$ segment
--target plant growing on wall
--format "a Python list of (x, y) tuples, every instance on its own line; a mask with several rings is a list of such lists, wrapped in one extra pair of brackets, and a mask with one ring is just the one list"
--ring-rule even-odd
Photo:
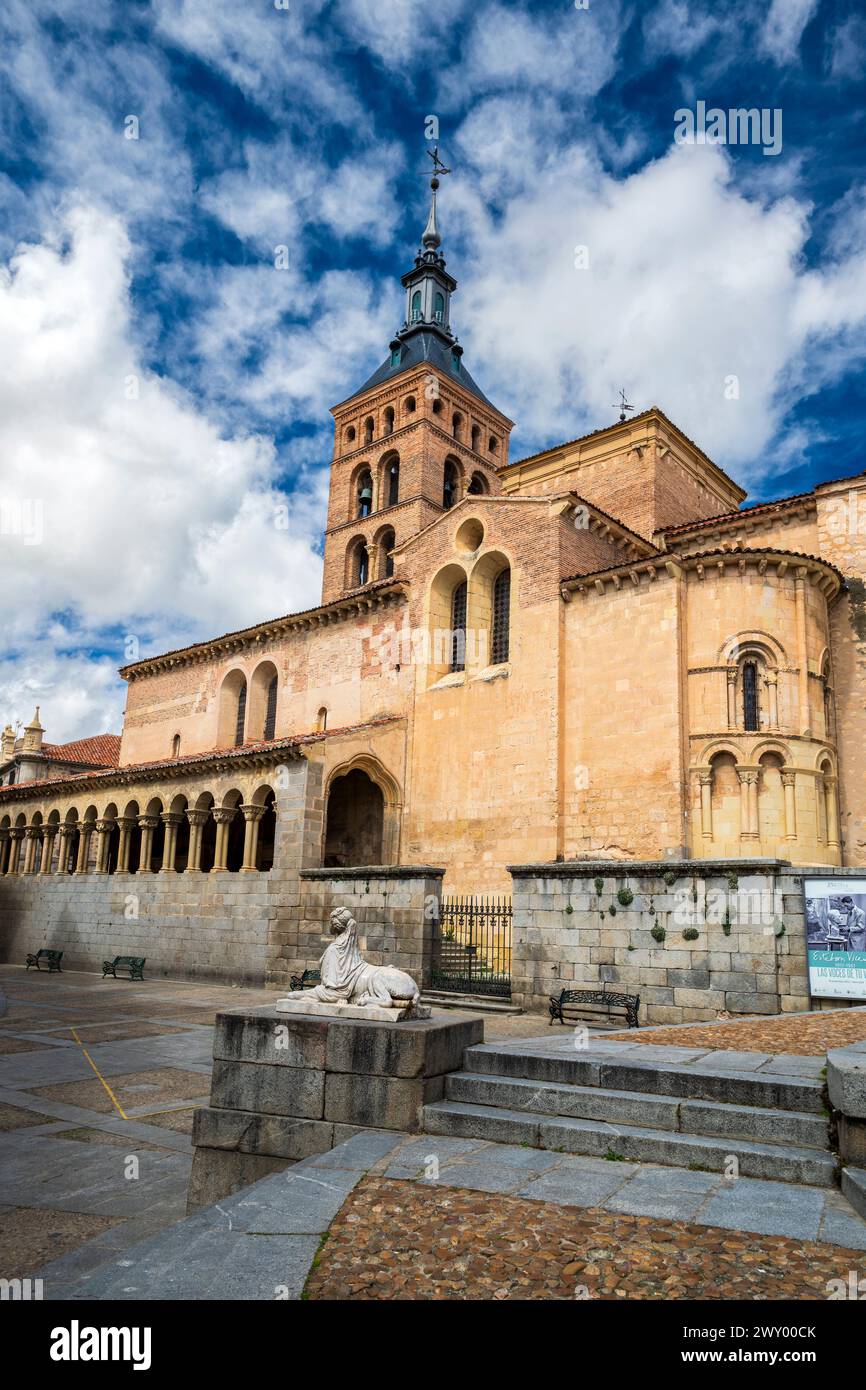
[(664, 941), (666, 937), (666, 932), (664, 927), (657, 923), (655, 926), (651, 928), (651, 935), (656, 942), (660, 943)]
[(730, 936), (731, 934), (732, 928), (729, 909), (726, 908), (723, 924), (723, 931), (726, 936)]
[(699, 932), (697, 928), (693, 927), (689, 927), (684, 929), (682, 934), (684, 939), (687, 941), (697, 940), (699, 936)]
[(616, 915), (617, 910), (615, 905), (611, 904), (608, 909), (609, 915), (612, 917)]
[(597, 895), (601, 895), (604, 889), (604, 879), (596, 877), (594, 880), (594, 884)]
[(634, 895), (628, 887), (623, 887), (618, 890), (617, 895), (618, 902), (624, 907), (628, 907), (634, 900)]
[(677, 876), (675, 872), (670, 869), (663, 874), (663, 880), (667, 886), (672, 886), (676, 881)]

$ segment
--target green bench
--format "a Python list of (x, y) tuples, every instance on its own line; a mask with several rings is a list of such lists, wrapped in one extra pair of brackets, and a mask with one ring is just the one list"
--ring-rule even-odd
[(27, 954), (26, 959), (26, 967), (28, 971), (34, 965), (39, 971), (41, 968), (40, 961), (45, 963), (49, 972), (62, 972), (60, 963), (63, 955), (63, 950), (41, 949), (34, 954)]
[(107, 975), (117, 979), (117, 969), (122, 967), (129, 969), (129, 979), (143, 981), (143, 969), (147, 958), (121, 955), (115, 957), (112, 961), (103, 961), (103, 980)]
[(319, 970), (314, 969), (305, 969), (301, 975), (295, 974), (290, 977), (290, 989), (293, 991), (311, 988), (320, 982), (321, 978)]

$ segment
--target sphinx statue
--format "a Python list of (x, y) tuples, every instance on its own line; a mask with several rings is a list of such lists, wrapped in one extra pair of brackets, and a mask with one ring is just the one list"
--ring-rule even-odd
[(321, 982), (313, 988), (299, 991), (278, 1002), (277, 1009), (282, 1012), (310, 1010), (310, 1005), (332, 1005), (336, 1014), (346, 1005), (361, 1008), (399, 1010), (401, 1018), (427, 1016), (428, 1011), (419, 1006), (420, 990), (414, 979), (406, 972), (391, 966), (377, 966), (363, 960), (357, 940), (357, 924), (348, 908), (338, 908), (330, 913), (329, 930), (334, 938), (326, 948), (319, 962)]

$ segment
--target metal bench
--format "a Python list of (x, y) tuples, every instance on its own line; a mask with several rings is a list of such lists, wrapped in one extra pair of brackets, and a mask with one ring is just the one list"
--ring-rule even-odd
[(28, 971), (34, 965), (39, 971), (42, 967), (39, 962), (44, 962), (47, 966), (49, 972), (62, 972), (60, 963), (63, 955), (63, 950), (41, 949), (34, 954), (27, 954), (26, 959), (26, 967)]
[(147, 958), (121, 955), (115, 957), (112, 961), (107, 960), (103, 962), (103, 979), (107, 976), (117, 978), (117, 968), (124, 967), (128, 969), (130, 980), (143, 980), (143, 969)]
[(603, 1014), (611, 1022), (615, 1016), (624, 1017), (629, 1027), (638, 1027), (638, 1016), (640, 996), (608, 991), (605, 987), (599, 990), (574, 990), (564, 989), (559, 996), (550, 996), (550, 1025), (557, 1019), (564, 1025), (582, 1021), (594, 1021)]
[(295, 974), (290, 977), (290, 989), (293, 991), (311, 988), (320, 982), (321, 978), (320, 973), (317, 969), (305, 969), (301, 975)]

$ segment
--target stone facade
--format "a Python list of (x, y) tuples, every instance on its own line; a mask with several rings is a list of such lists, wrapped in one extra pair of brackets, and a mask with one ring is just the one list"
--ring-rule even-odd
[[(512, 998), (528, 1010), (546, 1010), (549, 997), (566, 989), (598, 989), (607, 983), (613, 991), (640, 995), (640, 1024), (711, 1021), (721, 1014), (771, 1014), (847, 1006), (847, 1001), (809, 999), (801, 873), (781, 861), (754, 860), (649, 862), (628, 865), (610, 861), (514, 866)], [(821, 868), (820, 873), (845, 879), (844, 871)]]

